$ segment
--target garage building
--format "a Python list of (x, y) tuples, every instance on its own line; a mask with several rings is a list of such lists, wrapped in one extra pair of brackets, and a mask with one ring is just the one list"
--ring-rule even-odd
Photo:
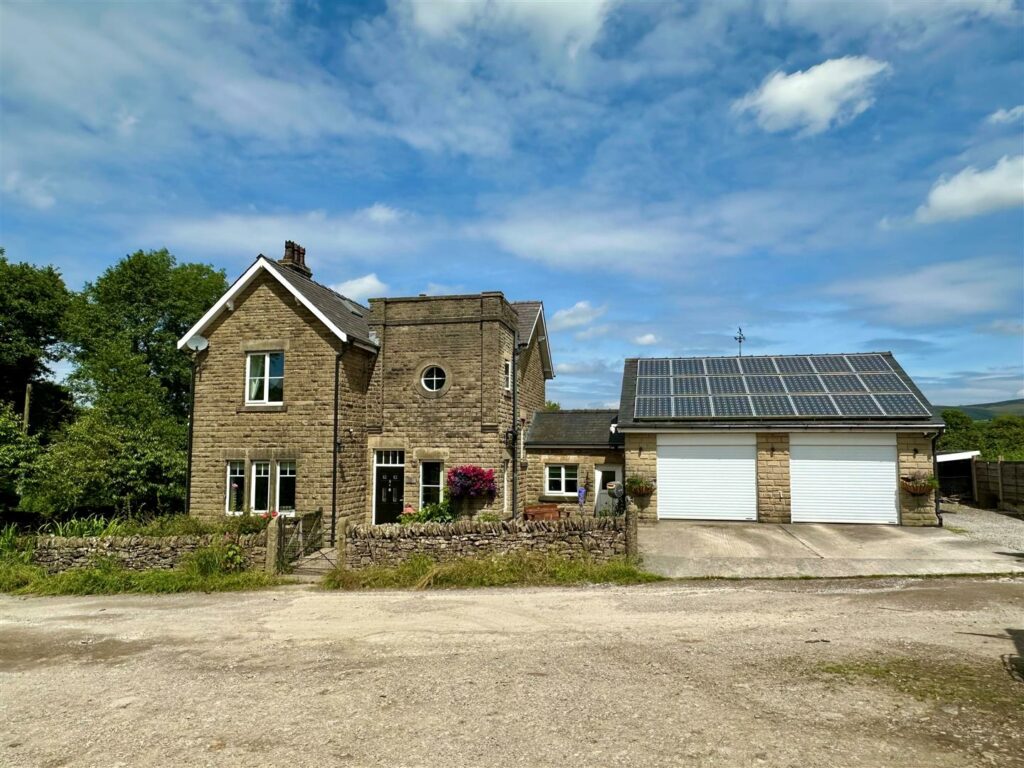
[(624, 437), (625, 476), (641, 475), (654, 481), (654, 494), (634, 498), (641, 521), (686, 520), (756, 521), (776, 523), (861, 523), (901, 525), (937, 525), (935, 492), (903, 480), (918, 472), (934, 476), (934, 442), (945, 426), (922, 393), (890, 353), (804, 355), (626, 360), (617, 429)]

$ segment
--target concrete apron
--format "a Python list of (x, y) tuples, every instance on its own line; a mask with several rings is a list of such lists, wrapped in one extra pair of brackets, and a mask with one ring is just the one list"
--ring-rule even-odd
[(848, 577), (884, 575), (915, 575), (1024, 573), (1024, 553), (984, 543), (938, 528), (919, 528), (876, 525), (723, 523), (680, 521), (662, 521), (639, 528), (639, 548), (645, 569), (667, 577), (684, 578), (716, 577), (723, 578)]

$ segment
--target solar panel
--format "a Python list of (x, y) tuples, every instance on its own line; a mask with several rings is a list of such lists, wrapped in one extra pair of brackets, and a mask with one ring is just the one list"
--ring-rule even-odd
[(876, 393), (883, 392), (906, 392), (910, 390), (895, 373), (868, 373), (861, 376), (864, 382), (868, 387), (869, 391)]
[(818, 377), (811, 375), (793, 375), (783, 377), (786, 388), (790, 393), (798, 392), (803, 393), (817, 393), (826, 391)]
[(842, 356), (831, 355), (825, 356), (812, 356), (810, 360), (819, 373), (846, 373), (851, 370), (850, 366)]
[(833, 416), (839, 414), (829, 397), (824, 395), (793, 395), (792, 399), (798, 415), (805, 416)]
[(638, 372), (638, 376), (669, 376), (671, 372), (670, 367), (670, 361), (665, 359), (644, 359), (639, 361)]
[(870, 395), (862, 394), (840, 394), (834, 396), (833, 399), (843, 416), (878, 416), (883, 415), (881, 410), (875, 401)]
[(760, 375), (762, 376), (747, 376), (746, 380), (748, 388), (751, 393), (765, 394), (772, 393), (783, 393), (786, 391), (783, 385), (782, 378), (777, 376)]
[(815, 372), (807, 357), (778, 357), (774, 359), (776, 365), (781, 373), (798, 374), (806, 373), (811, 374)]
[(680, 377), (672, 380), (673, 386), (673, 394), (678, 395), (708, 395), (707, 383), (707, 379), (703, 377)]
[(828, 418), (849, 419), (887, 419), (926, 418), (932, 415), (925, 403), (883, 354), (869, 354), (766, 357), (676, 358), (638, 360), (634, 418), (655, 420), (755, 418), (770, 419)]
[(794, 409), (788, 397), (777, 395), (752, 395), (751, 399), (756, 416), (771, 417), (790, 416), (794, 415)]
[(673, 375), (704, 375), (705, 371), (703, 363), (703, 360), (694, 358), (685, 358), (681, 359), (676, 359), (672, 360), (672, 371)]
[(681, 418), (712, 417), (710, 400), (708, 397), (673, 397), (674, 417)]
[(870, 355), (864, 355), (848, 356), (848, 360), (854, 369), (859, 372), (890, 372), (892, 369), (881, 355), (872, 354)]
[(739, 359), (740, 366), (745, 374), (775, 374), (777, 370), (770, 357), (744, 357)]
[(712, 394), (744, 394), (746, 390), (741, 376), (716, 376), (708, 378), (710, 389)]
[(832, 375), (822, 375), (820, 379), (824, 382), (826, 389), (830, 392), (865, 392), (865, 386), (857, 376), (852, 374), (836, 374)]
[(707, 358), (705, 361), (708, 375), (722, 375), (739, 374), (740, 372), (737, 360), (733, 358)]
[(888, 416), (921, 416), (930, 415), (930, 413), (913, 394), (877, 394), (875, 397)]
[(636, 397), (635, 418), (672, 418), (672, 405), (670, 397)]
[(752, 416), (753, 412), (749, 400), (746, 396), (719, 396), (717, 397), (712, 397), (716, 417), (729, 417)]
[(664, 378), (645, 377), (637, 379), (637, 396), (644, 396), (668, 395), (672, 394), (672, 380), (668, 378)]

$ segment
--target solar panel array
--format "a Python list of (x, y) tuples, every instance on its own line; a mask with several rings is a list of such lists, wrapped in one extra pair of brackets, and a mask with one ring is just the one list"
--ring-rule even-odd
[(890, 365), (884, 356), (876, 354), (770, 357), (643, 359), (638, 361), (635, 418), (640, 419), (835, 418), (915, 418), (931, 416), (929, 410)]

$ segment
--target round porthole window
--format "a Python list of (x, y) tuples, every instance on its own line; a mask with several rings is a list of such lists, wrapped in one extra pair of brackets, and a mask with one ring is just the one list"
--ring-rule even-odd
[(421, 378), (422, 386), (429, 392), (439, 392), (444, 388), (446, 381), (446, 373), (440, 366), (430, 366), (423, 370)]

